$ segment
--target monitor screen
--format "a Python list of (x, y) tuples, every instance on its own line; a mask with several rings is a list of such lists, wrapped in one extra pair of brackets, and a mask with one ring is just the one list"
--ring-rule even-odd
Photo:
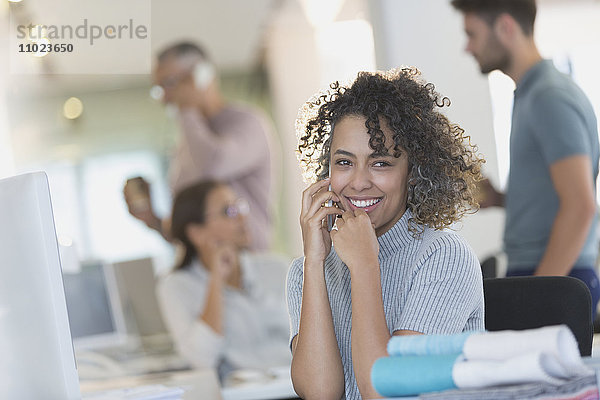
[(109, 289), (102, 262), (83, 266), (78, 273), (65, 273), (63, 276), (71, 333), (75, 342), (80, 339), (109, 335), (117, 332), (117, 324), (111, 304)]

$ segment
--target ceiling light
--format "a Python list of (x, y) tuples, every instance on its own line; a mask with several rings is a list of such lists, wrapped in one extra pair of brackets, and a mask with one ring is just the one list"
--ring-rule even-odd
[(83, 105), (80, 99), (75, 97), (71, 97), (65, 101), (63, 108), (63, 115), (68, 119), (73, 120), (79, 117), (82, 113), (83, 109)]

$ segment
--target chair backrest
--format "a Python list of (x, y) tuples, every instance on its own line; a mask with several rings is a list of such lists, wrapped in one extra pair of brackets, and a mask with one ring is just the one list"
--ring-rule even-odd
[(552, 325), (565, 324), (570, 328), (576, 337), (581, 355), (586, 356), (591, 355), (593, 331), (591, 307), (591, 296), (588, 288), (583, 282), (576, 278), (561, 276), (544, 277), (538, 276), (528, 276), (488, 279), (483, 280), (485, 303), (485, 326), (488, 331), (529, 329)]
[(493, 278), (497, 277), (497, 261), (496, 256), (490, 256), (485, 259), (480, 263), (483, 277), (484, 279), (489, 278)]

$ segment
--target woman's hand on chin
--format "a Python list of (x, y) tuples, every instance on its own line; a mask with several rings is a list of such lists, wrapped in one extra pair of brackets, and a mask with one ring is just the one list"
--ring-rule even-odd
[(378, 266), (378, 261), (379, 245), (373, 225), (369, 217), (365, 211), (361, 210), (347, 211), (343, 213), (341, 218), (338, 218), (336, 224), (338, 229), (331, 232), (331, 237), (334, 246), (339, 257), (348, 267), (352, 275), (355, 268), (364, 268)]
[(236, 266), (238, 253), (233, 245), (225, 244), (217, 245), (214, 261), (216, 261), (212, 267), (211, 273), (218, 275), (223, 281), (227, 281), (231, 278)]
[(216, 277), (219, 278), (224, 282), (230, 278), (237, 262), (238, 252), (235, 246), (231, 243), (219, 242), (214, 239), (207, 234), (202, 237), (199, 253), (203, 263), (208, 271)]

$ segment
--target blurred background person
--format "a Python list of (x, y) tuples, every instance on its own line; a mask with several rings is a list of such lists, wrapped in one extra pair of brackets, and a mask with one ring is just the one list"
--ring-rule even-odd
[(288, 328), (284, 291), (287, 260), (264, 254), (253, 254), (246, 251), (249, 241), (249, 233), (246, 222), (249, 216), (247, 203), (236, 194), (229, 185), (212, 181), (203, 181), (181, 191), (175, 198), (172, 214), (171, 234), (173, 238), (181, 243), (185, 250), (183, 257), (172, 272), (163, 277), (158, 283), (157, 292), (163, 315), (179, 352), (196, 368), (215, 367), (223, 378), (230, 371), (241, 368), (264, 368), (289, 365), (291, 357), (287, 344)]
[[(252, 109), (226, 103), (218, 87), (215, 69), (203, 49), (193, 43), (181, 42), (168, 47), (158, 55), (158, 64), (154, 72), (154, 95), (161, 98), (170, 113), (175, 114), (179, 122), (181, 132), (170, 166), (169, 177), (171, 190), (174, 195), (183, 188), (201, 180), (214, 179), (229, 183), (235, 192), (247, 199), (252, 212), (248, 218), (250, 233), (250, 248), (263, 251), (269, 247), (271, 219), (270, 215), (271, 159), (269, 140), (270, 125), (265, 118)], [(149, 182), (137, 177), (136, 181), (128, 180), (124, 189), (124, 195), (130, 213), (169, 240), (169, 221), (158, 216), (151, 205)], [(136, 194), (141, 192), (147, 199), (146, 204), (140, 207)]]
[(466, 49), (477, 61), (483, 75), (499, 69), (515, 82), (510, 149), (510, 168), (506, 193), (499, 193), (486, 179), (481, 186), (482, 197), (481, 207), (500, 206), (506, 209), (504, 247), (508, 260), (507, 275), (568, 275), (581, 279), (590, 288), (594, 315), (600, 295), (600, 287), (595, 267), (598, 250), (596, 199), (596, 179), (598, 175), (599, 150), (597, 120), (592, 105), (582, 90), (567, 76), (559, 72), (551, 61), (542, 58), (534, 40), (535, 0), (453, 0), (452, 5), (463, 13), (465, 30), (468, 40)]

